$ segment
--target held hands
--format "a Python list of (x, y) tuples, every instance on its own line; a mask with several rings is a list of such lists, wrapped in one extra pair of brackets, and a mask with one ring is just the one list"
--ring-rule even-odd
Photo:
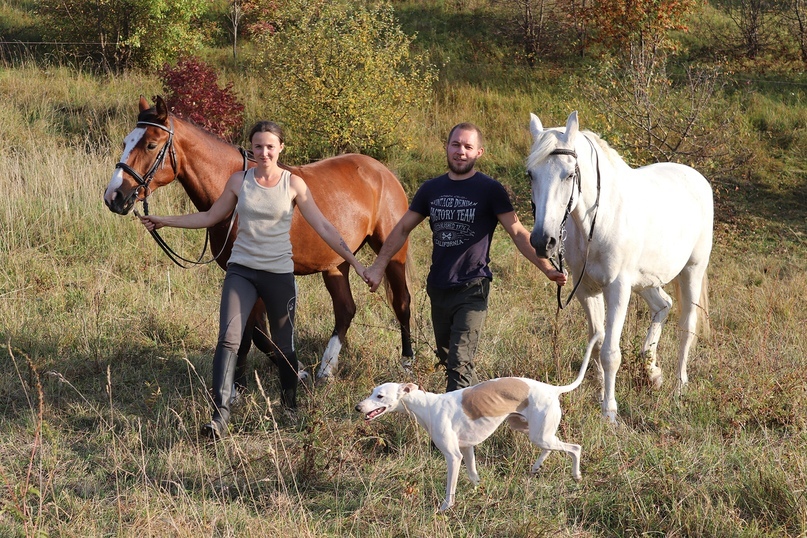
[(379, 286), (382, 280), (384, 268), (380, 266), (376, 263), (375, 263), (365, 270), (364, 274), (364, 278), (365, 282), (369, 285), (371, 292), (375, 292)]
[(366, 273), (367, 269), (364, 265), (359, 262), (357, 262), (355, 266), (354, 264), (354, 269), (359, 276), (363, 281), (367, 282)]

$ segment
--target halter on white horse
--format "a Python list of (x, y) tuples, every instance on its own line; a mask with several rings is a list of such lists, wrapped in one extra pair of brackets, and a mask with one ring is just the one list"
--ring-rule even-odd
[(539, 255), (551, 258), (562, 253), (568, 261), (576, 289), (574, 293), (584, 310), (589, 323), (589, 338), (598, 333), (602, 334), (599, 368), (602, 379), (602, 411), (611, 421), (616, 419), (615, 378), (621, 359), (619, 342), (632, 290), (648, 303), (652, 319), (642, 351), (650, 383), (657, 387), (662, 383), (662, 373), (656, 362), (656, 351), (662, 328), (673, 302), (661, 287), (675, 280), (679, 284), (680, 298), (678, 382), (680, 388), (688, 382), (686, 365), (690, 348), (695, 339), (698, 319), (708, 309), (706, 272), (712, 245), (713, 207), (711, 187), (702, 175), (690, 167), (673, 163), (659, 163), (635, 169), (631, 168), (593, 132), (579, 132), (577, 113), (569, 115), (565, 128), (544, 129), (537, 116), (531, 115), (530, 127), (535, 142), (527, 162), (535, 210), (535, 224), (530, 240)]

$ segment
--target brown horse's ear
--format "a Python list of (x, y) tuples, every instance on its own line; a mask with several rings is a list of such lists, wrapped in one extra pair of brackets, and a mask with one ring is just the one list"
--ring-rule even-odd
[(168, 116), (168, 108), (165, 102), (161, 96), (157, 95), (155, 98), (157, 117), (156, 119), (160, 121), (165, 121)]
[(142, 112), (149, 109), (151, 107), (145, 97), (144, 97), (141, 93), (139, 103), (139, 108), (141, 112)]

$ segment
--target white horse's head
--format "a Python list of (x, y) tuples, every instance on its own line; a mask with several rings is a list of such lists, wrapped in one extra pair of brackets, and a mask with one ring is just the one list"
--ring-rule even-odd
[(531, 195), (535, 222), (530, 241), (539, 257), (553, 257), (560, 246), (562, 227), (568, 212), (572, 211), (579, 197), (579, 183), (575, 143), (579, 130), (576, 110), (568, 117), (565, 129), (559, 128), (544, 129), (540, 120), (535, 114), (531, 114), (530, 129), (534, 142), (526, 164), (531, 183)]

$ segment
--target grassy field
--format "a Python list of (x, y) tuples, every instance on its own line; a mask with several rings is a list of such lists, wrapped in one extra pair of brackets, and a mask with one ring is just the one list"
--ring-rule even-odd
[[(209, 418), (207, 399), (222, 272), (214, 266), (182, 271), (169, 262), (134, 218), (112, 215), (101, 198), (120, 152), (120, 141), (133, 125), (138, 95), (160, 91), (153, 77), (133, 75), (104, 79), (66, 68), (0, 67), (0, 133), (0, 345), (0, 536), (185, 536), (528, 537), (549, 536), (794, 537), (807, 535), (807, 421), (806, 342), (807, 250), (806, 110), (800, 85), (791, 92), (755, 88), (735, 96), (749, 128), (741, 144), (754, 166), (711, 174), (718, 208), (710, 276), (712, 337), (693, 348), (686, 394), (674, 395), (675, 314), (664, 333), (659, 348), (666, 382), (659, 392), (647, 387), (638, 353), (649, 321), (644, 303), (633, 301), (622, 338), (623, 364), (617, 379), (619, 422), (614, 426), (601, 419), (595, 375), (561, 401), (565, 413), (559, 437), (582, 445), (582, 482), (572, 481), (569, 459), (553, 453), (538, 476), (528, 476), (537, 451), (524, 436), (502, 428), (476, 450), (483, 485), (474, 489), (462, 470), (455, 507), (445, 515), (434, 514), (444, 492), (446, 463), (412, 419), (394, 415), (366, 425), (352, 408), (379, 382), (413, 380), (427, 390), (443, 391), (443, 372), (435, 370), (425, 282), (429, 252), (427, 226), (418, 227), (413, 237), (415, 376), (409, 377), (399, 366), (400, 343), (394, 317), (382, 294), (372, 294), (352, 275), (358, 309), (335, 382), (304, 388), (297, 421), (278, 414), (278, 391), (269, 360), (253, 350), (251, 390), (233, 417), (234, 435), (214, 445), (198, 437), (199, 426)], [(431, 110), (423, 111), (419, 147), (391, 155), (388, 162), (411, 194), (419, 181), (444, 169), (440, 141), (447, 127), (463, 119), (479, 123), (488, 134), (488, 152), (479, 164), (509, 187), (523, 216), (528, 204), (522, 164), (529, 147), (528, 113), (537, 112), (546, 126), (562, 124), (571, 109), (579, 109), (585, 127), (608, 133), (606, 114), (544, 70), (532, 80), (520, 71), (498, 68), (491, 84), (443, 78)], [(554, 286), (522, 259), (501, 229), (493, 247), (494, 271), (490, 311), (478, 357), (481, 378), (521, 374), (559, 385), (574, 379), (586, 342), (582, 311), (577, 304), (556, 314)], [(301, 359), (314, 368), (332, 330), (329, 299), (319, 277), (300, 277), (297, 343)], [(153, 212), (191, 212), (180, 186), (171, 185), (154, 195)], [(165, 237), (180, 251), (196, 254), (203, 243), (201, 233), (169, 231)]]

